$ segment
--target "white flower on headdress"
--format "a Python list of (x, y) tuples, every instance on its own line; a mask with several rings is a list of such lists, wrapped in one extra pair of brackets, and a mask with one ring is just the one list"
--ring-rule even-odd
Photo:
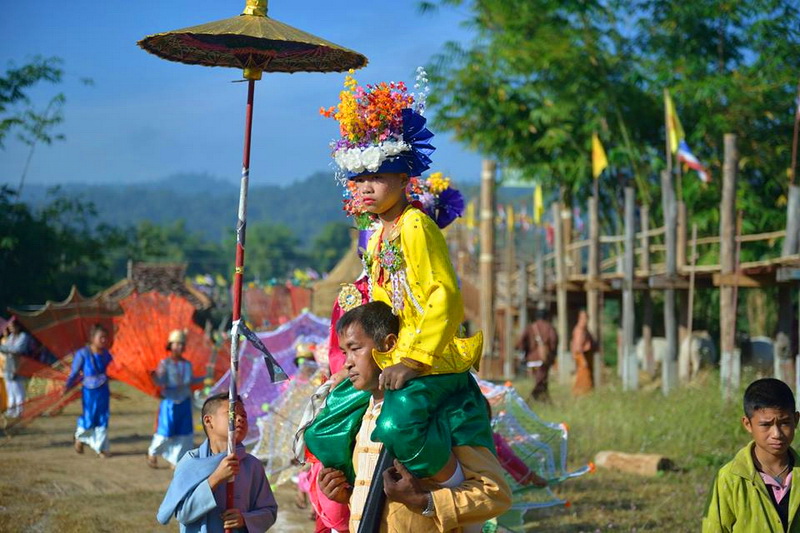
[(351, 172), (361, 172), (365, 169), (361, 159), (361, 151), (357, 148), (348, 148), (350, 149), (339, 150), (335, 155), (336, 163), (342, 168), (346, 169)]
[(384, 157), (382, 152), (379, 146), (369, 146), (361, 151), (361, 163), (368, 171), (373, 172), (377, 171), (383, 161)]
[(390, 140), (384, 142), (380, 144), (380, 148), (387, 157), (392, 157), (398, 155), (402, 152), (409, 150), (410, 146), (402, 140)]

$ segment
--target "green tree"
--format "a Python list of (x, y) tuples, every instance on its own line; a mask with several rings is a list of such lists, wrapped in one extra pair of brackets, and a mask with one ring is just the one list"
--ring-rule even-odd
[(299, 247), (300, 241), (288, 226), (263, 222), (259, 222), (249, 226), (247, 230), (245, 275), (246, 279), (267, 282), (273, 279), (283, 279), (290, 275), (292, 270), (305, 264), (306, 259)]
[(17, 68), (12, 63), (0, 79), (0, 148), (4, 147), (5, 140), (10, 133), (15, 132), (25, 141), (38, 140), (49, 144), (54, 140), (64, 138), (59, 135), (51, 135), (49, 130), (64, 120), (60, 112), (60, 107), (65, 97), (60, 93), (52, 98), (49, 112), (42, 114), (33, 110), (28, 90), (41, 82), (59, 84), (63, 78), (62, 59), (55, 57), (46, 58), (36, 57), (29, 63)]
[(108, 226), (93, 226), (94, 207), (90, 204), (60, 196), (58, 191), (53, 191), (51, 201), (41, 210), (33, 211), (27, 205), (16, 200), (15, 195), (7, 186), (0, 189), (0, 309), (12, 306), (43, 303), (46, 299), (59, 299), (65, 297), (74, 283), (84, 294), (90, 294), (108, 286), (114, 279), (110, 266), (111, 260), (108, 242), (114, 242), (115, 232)]
[(197, 233), (193, 233), (187, 228), (185, 220), (181, 219), (160, 225), (147, 221), (141, 221), (137, 226), (128, 228), (122, 232), (123, 237), (118, 252), (123, 260), (186, 262), (189, 275), (211, 273), (226, 273), (232, 258), (227, 257), (224, 247), (207, 240)]
[[(571, 205), (575, 196), (584, 197), (590, 193), (591, 176), (589, 155), (591, 134), (597, 131), (604, 140), (614, 139), (609, 155), (616, 172), (624, 180), (635, 179), (642, 197), (649, 198), (648, 177), (653, 173), (647, 157), (648, 147), (657, 141), (660, 110), (656, 96), (644, 92), (630, 40), (623, 30), (626, 20), (621, 11), (622, 2), (563, 2), (556, 0), (489, 0), (478, 2), (444, 0), (439, 4), (470, 5), (469, 26), (475, 30), (475, 40), (467, 46), (450, 41), (428, 67), (433, 89), (430, 100), (438, 126), (453, 132), (457, 139), (550, 188), (559, 190), (562, 200)], [(425, 9), (432, 8), (432, 3), (423, 3)]]
[(350, 228), (349, 225), (341, 222), (330, 222), (323, 227), (311, 243), (311, 248), (309, 255), (311, 266), (320, 273), (324, 273), (329, 271), (340, 261), (343, 256), (349, 249), (351, 242)]
[[(800, 52), (800, 5), (794, 0), (753, 0), (746, 2), (727, 0), (701, 0), (689, 3), (677, 3), (664, 0), (640, 0), (637, 4), (639, 14), (636, 37), (640, 69), (645, 72), (648, 90), (654, 94), (666, 87), (670, 89), (693, 151), (710, 169), (713, 183), (706, 187), (691, 174), (683, 178), (681, 191), (689, 212), (701, 235), (717, 234), (719, 224), (718, 208), (721, 184), (724, 133), (736, 133), (741, 157), (737, 187), (737, 203), (747, 214), (743, 222), (743, 233), (780, 229), (785, 222), (785, 208), (779, 200), (787, 191), (787, 182)], [(757, 259), (770, 250), (767, 244), (761, 247), (747, 246), (743, 251), (743, 260)], [(708, 260), (717, 261), (713, 252)]]

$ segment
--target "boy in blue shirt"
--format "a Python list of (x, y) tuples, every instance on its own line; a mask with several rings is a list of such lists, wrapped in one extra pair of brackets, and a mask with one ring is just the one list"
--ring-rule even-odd
[[(237, 449), (235, 454), (227, 455), (228, 407), (228, 393), (221, 393), (207, 398), (202, 409), (202, 421), (207, 438), (199, 448), (187, 452), (177, 465), (174, 476), (158, 512), (158, 521), (166, 525), (174, 515), (181, 525), (180, 532), (216, 533), (228, 529), (240, 533), (266, 532), (275, 522), (277, 514), (277, 505), (263, 467), (259, 460), (246, 452), (242, 442), (248, 431), (247, 415), (242, 402), (238, 401), (235, 406), (235, 420)], [(231, 476), (235, 476), (234, 493), (235, 509), (226, 509), (226, 485)]]

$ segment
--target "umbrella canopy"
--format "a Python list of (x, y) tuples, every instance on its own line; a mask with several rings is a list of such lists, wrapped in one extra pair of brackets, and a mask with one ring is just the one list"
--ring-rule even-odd
[(261, 71), (290, 73), (297, 72), (341, 72), (362, 67), (367, 64), (367, 58), (363, 55), (287, 25), (267, 16), (267, 0), (248, 0), (244, 12), (239, 16), (149, 36), (138, 42), (139, 46), (145, 50), (167, 60), (190, 64), (238, 68), (245, 69), (245, 77), (259, 79)]
[(9, 309), (29, 332), (60, 360), (88, 343), (89, 332), (92, 326), (99, 323), (105, 327), (113, 338), (113, 319), (122, 313), (121, 307), (103, 298), (84, 298), (74, 285), (68, 297), (62, 302), (49, 301), (38, 310), (30, 312), (13, 309)]
[(193, 376), (206, 376), (207, 365), (214, 363), (213, 378), (218, 380), (228, 369), (227, 359), (223, 357), (211, 357), (215, 349), (211, 341), (206, 337), (202, 329), (191, 320), (195, 309), (189, 301), (175, 294), (165, 295), (155, 292), (149, 292), (144, 294), (134, 293), (122, 300), (120, 304), (124, 310), (124, 314), (114, 320), (117, 329), (114, 351), (114, 359), (108, 369), (108, 376), (124, 382), (146, 393), (157, 397), (159, 390), (150, 377), (150, 373), (158, 367), (159, 362), (168, 355), (166, 348), (168, 337), (171, 331), (178, 329), (186, 331), (187, 337), (184, 356), (192, 365)]

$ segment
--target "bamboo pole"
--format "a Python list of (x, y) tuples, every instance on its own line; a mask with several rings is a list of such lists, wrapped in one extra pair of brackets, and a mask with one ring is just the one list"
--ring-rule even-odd
[(690, 356), (692, 347), (693, 317), (693, 308), (695, 288), (695, 271), (697, 243), (697, 224), (693, 224), (692, 229), (690, 264), (691, 265), (688, 298), (687, 342), (687, 350), (684, 352), (682, 343), (679, 358), (679, 378), (682, 383), (690, 382), (692, 375), (690, 364)]
[[(656, 370), (652, 342), (652, 329), (653, 313), (652, 298), (650, 289), (644, 289), (642, 293), (642, 340), (644, 351), (644, 370), (653, 378)], [(649, 278), (651, 269), (650, 258), (649, 206), (645, 204), (640, 207), (641, 233), (640, 231), (641, 247), (641, 268), (645, 277)]]
[(514, 288), (512, 283), (515, 267), (514, 233), (515, 233), (513, 207), (509, 204), (506, 210), (507, 231), (506, 240), (506, 263), (505, 267), (506, 279), (506, 301), (504, 323), (504, 355), (503, 367), (504, 379), (509, 380), (513, 379), (514, 375), (514, 323), (513, 319), (514, 309)]
[[(677, 385), (677, 370), (676, 366), (678, 353), (677, 338), (677, 328), (675, 310), (675, 288), (666, 288), (664, 295), (664, 324), (667, 347), (662, 363), (662, 391), (665, 395), (672, 391)], [(661, 175), (662, 189), (662, 203), (664, 215), (666, 250), (666, 276), (669, 281), (675, 280), (676, 274), (676, 210), (674, 198), (673, 178), (671, 172), (663, 171)]]
[(634, 251), (635, 245), (635, 195), (633, 187), (626, 187), (624, 193), (624, 201), (625, 225), (624, 229), (625, 239), (624, 262), (623, 299), (623, 356), (624, 360), (623, 379), (623, 390), (636, 390), (638, 386), (638, 362), (636, 357), (634, 341), (635, 315), (635, 310), (633, 288), (635, 265)]
[(568, 330), (568, 316), (567, 301), (566, 278), (564, 230), (560, 203), (556, 202), (552, 208), (554, 223), (554, 227), (556, 278), (557, 306), (557, 330), (559, 338), (558, 357), (559, 380), (563, 385), (570, 382), (574, 367), (574, 362), (569, 351)]
[[(795, 316), (791, 298), (797, 289), (788, 283), (779, 283), (778, 288), (778, 317), (777, 332), (774, 347), (775, 377), (790, 383), (794, 380), (790, 376), (791, 370), (791, 363), (795, 354), (791, 354), (791, 343), (793, 318)], [(793, 255), (798, 252), (798, 234), (800, 230), (800, 187), (790, 184), (788, 197), (786, 230), (781, 253), (782, 257)]]
[[(735, 197), (738, 156), (736, 144), (736, 136), (732, 134), (726, 134), (724, 138), (724, 157), (722, 195), (720, 210), (720, 270), (722, 274), (733, 274), (735, 267), (735, 233), (736, 201)], [(734, 303), (734, 287), (723, 285), (720, 289), (720, 306), (721, 384), (724, 400), (732, 400), (739, 383), (734, 383), (735, 376), (734, 347), (735, 324)]]
[(485, 377), (489, 371), (487, 359), (493, 357), (494, 333), (494, 260), (495, 242), (494, 238), (496, 163), (490, 160), (483, 160), (482, 164), (480, 208), (480, 242), (481, 250), (479, 258), (480, 278), (480, 305), (481, 327), (483, 331), (484, 339), (482, 358), (484, 363), (481, 367), (481, 375)]
[(588, 326), (591, 333), (597, 341), (598, 348), (593, 355), (593, 380), (595, 388), (599, 387), (602, 374), (602, 365), (601, 334), (602, 313), (600, 302), (600, 287), (599, 267), (600, 249), (599, 236), (600, 232), (599, 221), (598, 196), (596, 195), (589, 199), (589, 244), (588, 269), (588, 279), (590, 283), (590, 287), (587, 291)]
[[(239, 346), (240, 338), (235, 326), (241, 318), (243, 278), (245, 259), (245, 252), (247, 217), (247, 204), (249, 184), (251, 145), (252, 121), (254, 101), (255, 78), (249, 78), (248, 83), (248, 90), (246, 108), (243, 161), (236, 231), (235, 269), (233, 279), (233, 290), (232, 321), (234, 325), (234, 331), (231, 338), (229, 382), (227, 451), (229, 455), (235, 453), (236, 448), (235, 433), (235, 407), (238, 397)], [(234, 505), (234, 481), (232, 477), (226, 484), (226, 509), (232, 509)]]

